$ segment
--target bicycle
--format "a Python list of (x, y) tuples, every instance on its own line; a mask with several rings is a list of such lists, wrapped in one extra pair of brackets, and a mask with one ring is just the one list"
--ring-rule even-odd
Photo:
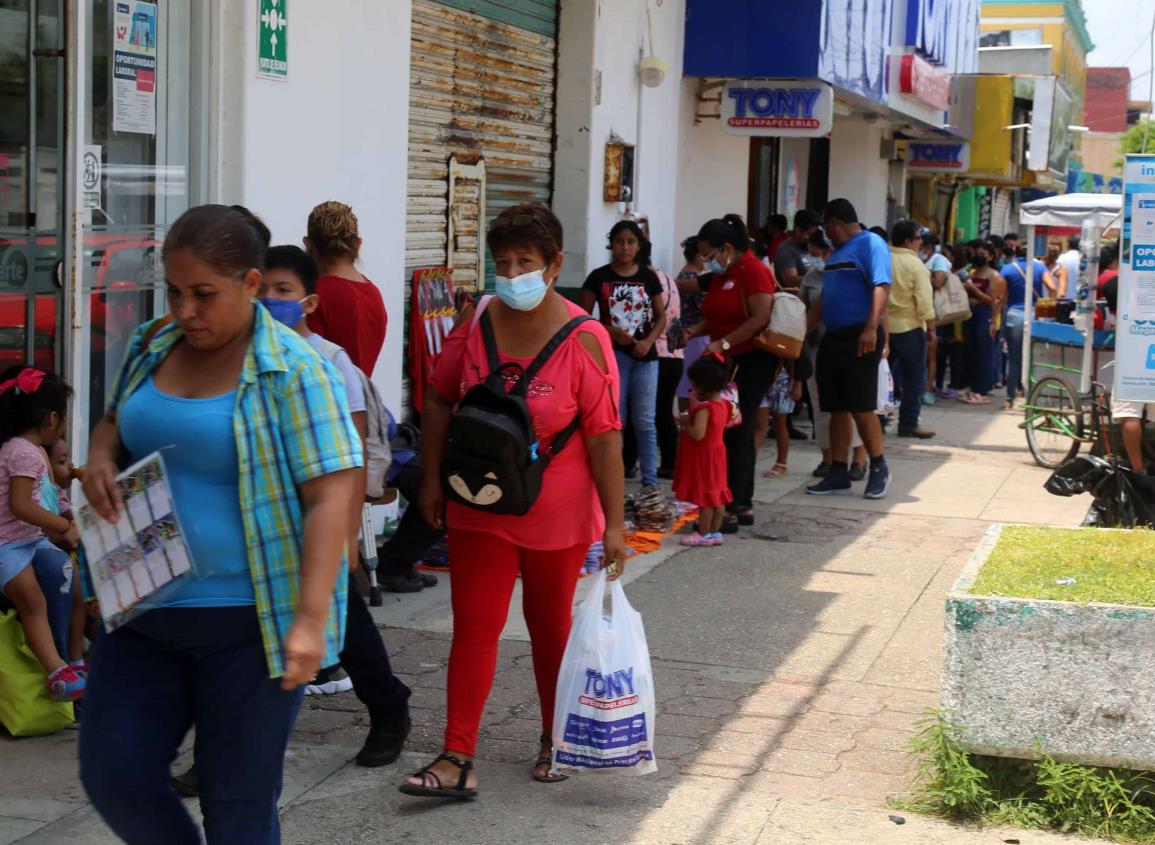
[(1086, 397), (1076, 392), (1066, 380), (1054, 375), (1048, 375), (1034, 382), (1023, 408), (1027, 415), (1019, 427), (1025, 430), (1029, 449), (1036, 463), (1047, 469), (1054, 469), (1075, 456), (1084, 444), (1092, 445), (1092, 453), (1109, 458), (1114, 454), (1110, 435), (1111, 429), (1110, 390), (1100, 382), (1092, 382), (1091, 391)]

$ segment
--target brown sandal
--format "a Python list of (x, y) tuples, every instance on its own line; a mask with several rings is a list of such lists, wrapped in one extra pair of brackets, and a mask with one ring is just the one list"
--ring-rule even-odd
[(553, 753), (553, 744), (550, 735), (543, 733), (540, 738), (541, 749), (533, 770), (533, 779), (540, 783), (559, 783), (568, 779), (567, 775), (551, 772)]

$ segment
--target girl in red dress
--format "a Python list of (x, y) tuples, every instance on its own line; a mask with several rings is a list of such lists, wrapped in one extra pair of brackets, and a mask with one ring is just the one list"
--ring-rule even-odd
[(676, 496), (699, 506), (698, 529), (681, 539), (683, 545), (697, 547), (722, 545), (723, 539), (720, 532), (726, 504), (733, 500), (727, 481), (726, 447), (723, 441), (723, 433), (732, 413), (731, 403), (720, 396), (729, 381), (729, 373), (723, 358), (715, 353), (706, 353), (687, 369), (687, 376), (692, 386), (690, 410), (678, 419), (683, 430), (677, 456), (673, 489)]

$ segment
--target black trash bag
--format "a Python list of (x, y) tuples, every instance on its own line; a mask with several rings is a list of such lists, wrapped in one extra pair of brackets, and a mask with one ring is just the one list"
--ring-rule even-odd
[(1104, 459), (1090, 455), (1079, 455), (1065, 462), (1054, 471), (1044, 486), (1047, 491), (1058, 496), (1069, 497), (1090, 492), (1105, 478), (1113, 472), (1113, 465)]
[(1088, 455), (1080, 455), (1056, 469), (1044, 487), (1054, 495), (1069, 496), (1090, 492), (1094, 500), (1082, 524), (1088, 527), (1121, 528), (1155, 527), (1155, 483), (1144, 474), (1137, 473), (1119, 463)]

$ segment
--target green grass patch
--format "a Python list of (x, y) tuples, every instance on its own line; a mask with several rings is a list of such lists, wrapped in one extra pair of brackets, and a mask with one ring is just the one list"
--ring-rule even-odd
[(1155, 844), (1155, 783), (1151, 773), (1060, 763), (1044, 754), (1038, 762), (974, 755), (964, 749), (959, 739), (959, 730), (942, 711), (929, 709), (909, 747), (919, 766), (913, 793), (906, 799), (894, 802), (899, 809), (940, 815), (958, 821), (1036, 829), (1046, 829), (1138, 845)]
[[(1116, 531), (1088, 528), (1067, 529), (1015, 526), (1005, 526), (996, 546), (969, 592), (974, 595), (983, 595), (1081, 602), (1096, 602), (1155, 607), (1155, 530)], [(1058, 583), (1072, 578), (1075, 584)]]

